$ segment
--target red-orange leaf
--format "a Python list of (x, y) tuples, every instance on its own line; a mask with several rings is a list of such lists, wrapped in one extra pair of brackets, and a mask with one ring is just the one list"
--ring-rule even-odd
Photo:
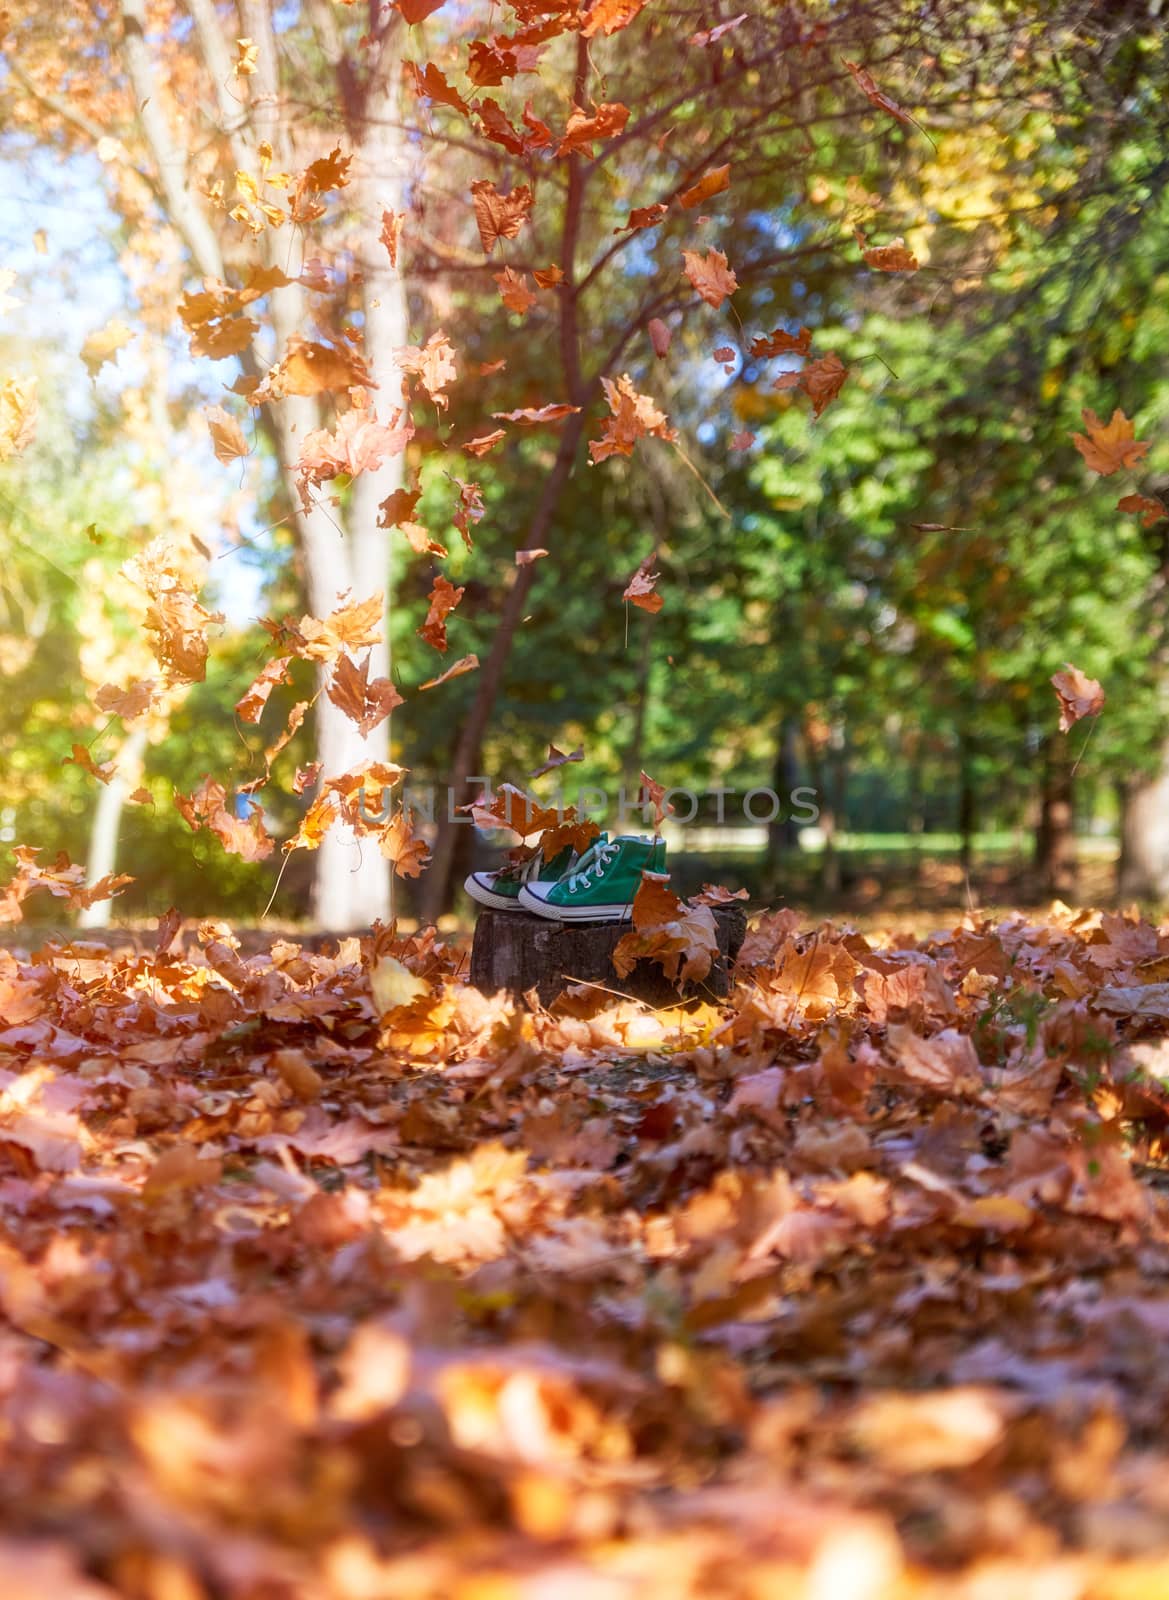
[(623, 598), (651, 614), (661, 611), (664, 601), (664, 597), (656, 592), (656, 587), (660, 574), (653, 570), (657, 553), (651, 553), (639, 566), (623, 593)]
[(781, 328), (774, 330), (771, 334), (752, 339), (750, 346), (751, 355), (759, 359), (767, 359), (780, 354), (792, 353), (804, 356), (810, 355), (812, 346), (812, 335), (808, 328), (801, 326), (798, 335), (793, 335)]
[(1169, 515), (1169, 511), (1160, 499), (1137, 493), (1122, 496), (1117, 503), (1117, 509), (1130, 513), (1139, 514), (1143, 527), (1150, 527), (1163, 517)]
[(445, 619), (459, 603), (465, 591), (463, 587), (454, 587), (441, 573), (436, 578), (430, 594), (428, 615), (424, 623), (417, 631), (423, 639), (441, 652), (448, 650)]

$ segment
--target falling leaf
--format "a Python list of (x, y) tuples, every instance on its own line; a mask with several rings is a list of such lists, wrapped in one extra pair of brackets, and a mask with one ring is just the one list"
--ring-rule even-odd
[(86, 339), (80, 352), (82, 360), (86, 366), (91, 378), (95, 378), (103, 365), (114, 358), (116, 354), (137, 336), (121, 319), (114, 319), (103, 328), (90, 334)]
[(919, 263), (912, 251), (905, 247), (903, 239), (898, 238), (888, 245), (876, 247), (863, 247), (862, 252), (864, 262), (875, 270), (892, 273), (912, 273), (918, 271)]
[(549, 551), (541, 547), (515, 551), (515, 566), (520, 567), (528, 566), (538, 560), (548, 556)]
[(270, 369), (259, 389), (255, 390), (252, 403), (256, 405), (290, 395), (306, 397), (324, 393), (374, 387), (372, 378), (363, 360), (354, 352), (294, 335), (289, 341), (284, 358)]
[(1090, 469), (1103, 477), (1137, 465), (1147, 453), (1150, 447), (1148, 441), (1139, 441), (1134, 438), (1134, 425), (1118, 407), (1106, 425), (1091, 409), (1084, 409), (1082, 413), (1088, 436), (1077, 433), (1072, 434), (1073, 443)]
[(615, 454), (631, 456), (638, 440), (645, 437), (655, 437), (671, 443), (677, 439), (676, 431), (669, 427), (666, 417), (650, 398), (635, 389), (629, 376), (625, 374), (615, 381), (603, 377), (602, 384), (611, 412), (610, 418), (605, 421), (601, 436), (589, 442), (591, 462), (595, 464)]
[(424, 68), (418, 68), (413, 62), (407, 61), (404, 66), (405, 73), (411, 82), (415, 93), (421, 98), (428, 98), (436, 103), (448, 105), (465, 116), (470, 114), (471, 107), (458, 91), (452, 87), (441, 70), (433, 64), (426, 64)]
[(557, 158), (579, 152), (591, 155), (593, 141), (611, 138), (623, 131), (629, 116), (629, 107), (619, 103), (607, 103), (596, 106), (591, 114), (575, 106), (569, 118), (565, 133), (556, 151)]
[(706, 200), (730, 188), (730, 166), (727, 164), (709, 171), (704, 176), (678, 196), (678, 203), (681, 208), (687, 210), (692, 209)]
[(380, 424), (371, 409), (353, 407), (339, 418), (333, 432), (323, 429), (311, 431), (303, 440), (294, 475), (302, 505), (308, 511), (313, 505), (311, 490), (341, 474), (355, 476), (363, 472), (376, 470), (386, 459), (402, 454), (413, 435), (413, 426), (397, 412), (389, 425)]
[(249, 447), (238, 421), (222, 407), (214, 406), (205, 412), (216, 458), (223, 463), (228, 463), (249, 454)]
[(463, 452), (477, 458), (482, 458), (506, 437), (506, 430), (501, 428), (476, 437), (464, 443), (461, 447)]
[(249, 805), (246, 818), (240, 818), (226, 808), (226, 789), (207, 775), (198, 789), (188, 796), (175, 793), (175, 806), (194, 832), (206, 828), (215, 834), (227, 852), (239, 856), (244, 862), (256, 862), (266, 859), (275, 847), (264, 827), (262, 813), (257, 807)]
[(695, 290), (704, 301), (716, 309), (720, 308), (726, 298), (734, 293), (738, 286), (734, 271), (728, 267), (727, 256), (721, 251), (712, 249), (704, 256), (692, 251), (683, 251), (684, 272)]
[(583, 37), (592, 38), (602, 31), (607, 37), (624, 29), (636, 18), (649, 2), (649, 0), (592, 0), (580, 30)]
[(669, 212), (669, 204), (662, 202), (656, 202), (647, 206), (632, 209), (628, 221), (624, 226), (613, 230), (615, 234), (627, 231), (637, 231), (658, 226)]
[(671, 331), (665, 323), (657, 318), (651, 318), (647, 324), (647, 328), (655, 354), (660, 359), (664, 358), (669, 350), (672, 337)]
[(124, 689), (111, 684), (103, 685), (94, 696), (94, 703), (97, 709), (106, 714), (118, 717), (125, 721), (131, 721), (141, 716), (155, 704), (157, 686), (153, 679), (135, 681)]
[(751, 355), (759, 359), (767, 359), (780, 354), (792, 353), (807, 357), (811, 354), (812, 344), (812, 336), (810, 330), (801, 326), (797, 335), (793, 335), (781, 328), (774, 330), (771, 334), (752, 339), (750, 346)]
[(845, 59), (843, 63), (860, 89), (874, 106), (885, 111), (904, 124), (908, 124), (914, 121), (909, 114), (879, 88), (871, 74), (857, 63)]
[(799, 388), (810, 396), (815, 417), (819, 417), (827, 406), (836, 398), (848, 376), (848, 370), (834, 351), (808, 362), (801, 371), (781, 374), (772, 386), (777, 389)]
[(8, 376), (0, 382), (0, 462), (20, 453), (30, 444), (35, 436), (38, 410), (35, 378), (23, 380)]
[(406, 215), (405, 211), (398, 212), (382, 210), (382, 224), (379, 238), (386, 248), (391, 266), (396, 269), (398, 265), (399, 246)]
[(656, 586), (660, 574), (652, 570), (657, 557), (654, 551), (642, 561), (623, 593), (623, 599), (650, 613), (660, 612), (664, 603), (663, 596), (656, 592)]
[(534, 779), (566, 764), (584, 761), (584, 750), (582, 746), (572, 753), (566, 754), (558, 750), (554, 745), (550, 744), (546, 760), (530, 773), (529, 777)]
[(440, 574), (435, 579), (429, 598), (429, 610), (423, 625), (415, 631), (428, 643), (438, 650), (445, 653), (448, 648), (446, 629), (446, 618), (457, 606), (465, 591), (463, 587), (456, 587)]
[(643, 769), (639, 776), (638, 806), (652, 805), (656, 830), (659, 829), (665, 816), (673, 813), (675, 807), (665, 799), (666, 789), (654, 780)]
[(417, 487), (412, 489), (401, 487), (391, 492), (380, 504), (378, 526), (390, 528), (397, 526), (411, 518), (416, 508), (421, 495), (421, 489)]
[(491, 413), (494, 419), (512, 422), (522, 426), (538, 426), (561, 420), (565, 417), (580, 412), (580, 407), (563, 403), (553, 403), (544, 406), (524, 408), (507, 412)]
[(291, 657), (281, 656), (272, 659), (267, 663), (245, 693), (236, 704), (235, 709), (238, 716), (245, 722), (253, 724), (258, 723), (273, 688), (280, 684), (292, 681), (288, 669)]
[(708, 30), (700, 30), (692, 35), (689, 40), (689, 44), (703, 48), (717, 42), (728, 33), (742, 24), (748, 17), (749, 13), (742, 13)]
[(439, 677), (426, 681), (419, 686), (423, 691), (439, 686), (453, 678), (478, 669), (480, 663), (476, 654), (470, 654), (457, 661), (447, 668)]
[(396, 524), (414, 551), (420, 554), (433, 554), (442, 559), (449, 554), (447, 547), (432, 538), (426, 526), (405, 520)]
[(748, 450), (754, 443), (757, 436), (749, 430), (742, 430), (732, 435), (729, 441), (729, 448), (736, 452)]
[(233, 74), (238, 77), (247, 77), (255, 74), (257, 68), (259, 48), (251, 38), (243, 37), (236, 39), (236, 58), (233, 64)]
[(369, 657), (364, 658), (360, 669), (345, 652), (339, 657), (333, 678), (328, 686), (327, 697), (355, 723), (365, 737), (398, 706), (405, 702), (387, 677), (369, 678)]
[(441, 409), (446, 409), (450, 401), (444, 390), (457, 378), (454, 348), (442, 330), (435, 330), (424, 347), (410, 346), (399, 347), (393, 352), (395, 361), (401, 372), (418, 378), (430, 399)]
[(1136, 493), (1123, 496), (1117, 503), (1118, 510), (1139, 515), (1143, 526), (1147, 528), (1168, 515), (1169, 511), (1160, 499)]
[(522, 316), (537, 302), (536, 297), (526, 286), (525, 275), (510, 268), (506, 268), (492, 276), (497, 284), (502, 302), (506, 307)]
[(99, 763), (94, 761), (88, 749), (74, 742), (71, 756), (63, 759), (63, 764), (76, 765), (103, 784), (108, 784), (117, 771), (115, 762)]
[(498, 240), (515, 238), (530, 218), (534, 202), (533, 190), (527, 185), (518, 185), (507, 194), (500, 194), (491, 180), (479, 179), (471, 184), (475, 216), (484, 252), (489, 256)]
[(414, 832), (413, 812), (405, 809), (399, 811), (379, 835), (379, 850), (392, 864), (398, 876), (416, 878), (420, 876), (430, 857), (430, 846)]
[(1065, 733), (1083, 717), (1098, 715), (1105, 703), (1106, 697), (1102, 685), (1068, 662), (1063, 670), (1053, 675), (1050, 681), (1056, 692), (1060, 709), (1060, 731)]

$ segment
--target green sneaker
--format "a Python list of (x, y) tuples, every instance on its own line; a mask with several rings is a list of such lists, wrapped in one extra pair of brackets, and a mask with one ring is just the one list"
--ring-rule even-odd
[(663, 840), (636, 836), (622, 836), (610, 841), (600, 841), (557, 881), (529, 881), (520, 888), (520, 907), (552, 921), (630, 921), (631, 907), (645, 871), (665, 873), (665, 845)]
[(548, 862), (540, 852), (517, 866), (507, 866), (497, 871), (472, 873), (465, 880), (464, 889), (478, 903), (497, 910), (520, 910), (519, 896), (525, 884), (544, 882), (550, 885), (585, 861), (593, 849), (607, 838), (603, 833), (585, 855), (578, 858), (571, 846), (567, 846)]

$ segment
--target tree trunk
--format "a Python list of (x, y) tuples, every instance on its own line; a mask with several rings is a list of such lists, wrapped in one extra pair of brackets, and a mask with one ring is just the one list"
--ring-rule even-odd
[(1168, 741), (1163, 749), (1160, 769), (1151, 775), (1128, 781), (1120, 818), (1121, 840), (1118, 867), (1118, 892), (1126, 897), (1157, 901), (1169, 899), (1169, 745)]
[(1066, 736), (1060, 735), (1044, 742), (1040, 813), (1036, 836), (1035, 863), (1043, 892), (1059, 896), (1075, 893), (1078, 868), (1074, 827), (1074, 791), (1073, 766), (1068, 754)]
[[(517, 628), (524, 614), (536, 567), (534, 562), (516, 570), (502, 606), (490, 650), (476, 678), (476, 692), (462, 727), (445, 785), (439, 799), (437, 827), (430, 866), (422, 881), (421, 914), (423, 922), (435, 922), (449, 902), (457, 823), (452, 817), (457, 807), (472, 798), (467, 781), (478, 764), (482, 743), (505, 672)], [(570, 472), (584, 425), (583, 413), (567, 418), (554, 465), (546, 480), (539, 504), (519, 548), (539, 547), (544, 543)]]
[(780, 721), (772, 770), (772, 787), (780, 802), (780, 809), (775, 819), (768, 824), (768, 835), (763, 862), (763, 886), (765, 899), (771, 898), (779, 888), (785, 859), (798, 849), (799, 828), (792, 814), (792, 795), (799, 781), (796, 720), (785, 712)]
[(963, 734), (960, 741), (959, 754), (959, 789), (958, 830), (960, 838), (959, 864), (964, 874), (970, 874), (974, 863), (974, 841), (978, 823), (978, 797), (975, 779), (972, 742), (967, 734)]
[[(484, 737), (504, 677), (513, 643), (535, 576), (536, 564), (530, 563), (516, 571), (502, 606), (491, 648), (477, 676), (473, 700), (456, 745), (439, 814), (431, 862), (422, 886), (421, 913), (423, 921), (435, 922), (450, 900), (457, 823), (452, 820), (454, 809), (469, 798), (467, 779), (475, 773)], [(562, 378), (567, 400), (579, 409), (564, 422), (557, 454), (520, 549), (544, 546), (572, 469), (585, 424), (584, 408), (598, 377), (586, 384), (581, 371), (578, 285), (576, 263), (586, 172), (579, 152), (567, 159), (567, 185), (560, 257), (564, 278), (559, 287), (559, 347)], [(586, 105), (590, 60), (588, 40), (581, 36), (577, 41), (574, 103)]]
[[(142, 760), (147, 746), (147, 730), (144, 722), (129, 731), (116, 758), (116, 772), (107, 785), (100, 787), (91, 830), (86, 872), (86, 884), (91, 886), (107, 875), (116, 872), (117, 849), (121, 818), (127, 792), (138, 785)], [(108, 927), (111, 915), (111, 901), (105, 898), (82, 910), (78, 919), (79, 927), (90, 929)]]

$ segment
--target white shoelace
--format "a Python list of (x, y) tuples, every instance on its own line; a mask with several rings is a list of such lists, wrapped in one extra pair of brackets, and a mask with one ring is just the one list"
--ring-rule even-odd
[(616, 843), (611, 842), (596, 847), (596, 854), (587, 865), (573, 873), (569, 878), (567, 887), (570, 892), (574, 892), (578, 887), (587, 888), (591, 885), (590, 873), (595, 870), (601, 870), (618, 850)]

